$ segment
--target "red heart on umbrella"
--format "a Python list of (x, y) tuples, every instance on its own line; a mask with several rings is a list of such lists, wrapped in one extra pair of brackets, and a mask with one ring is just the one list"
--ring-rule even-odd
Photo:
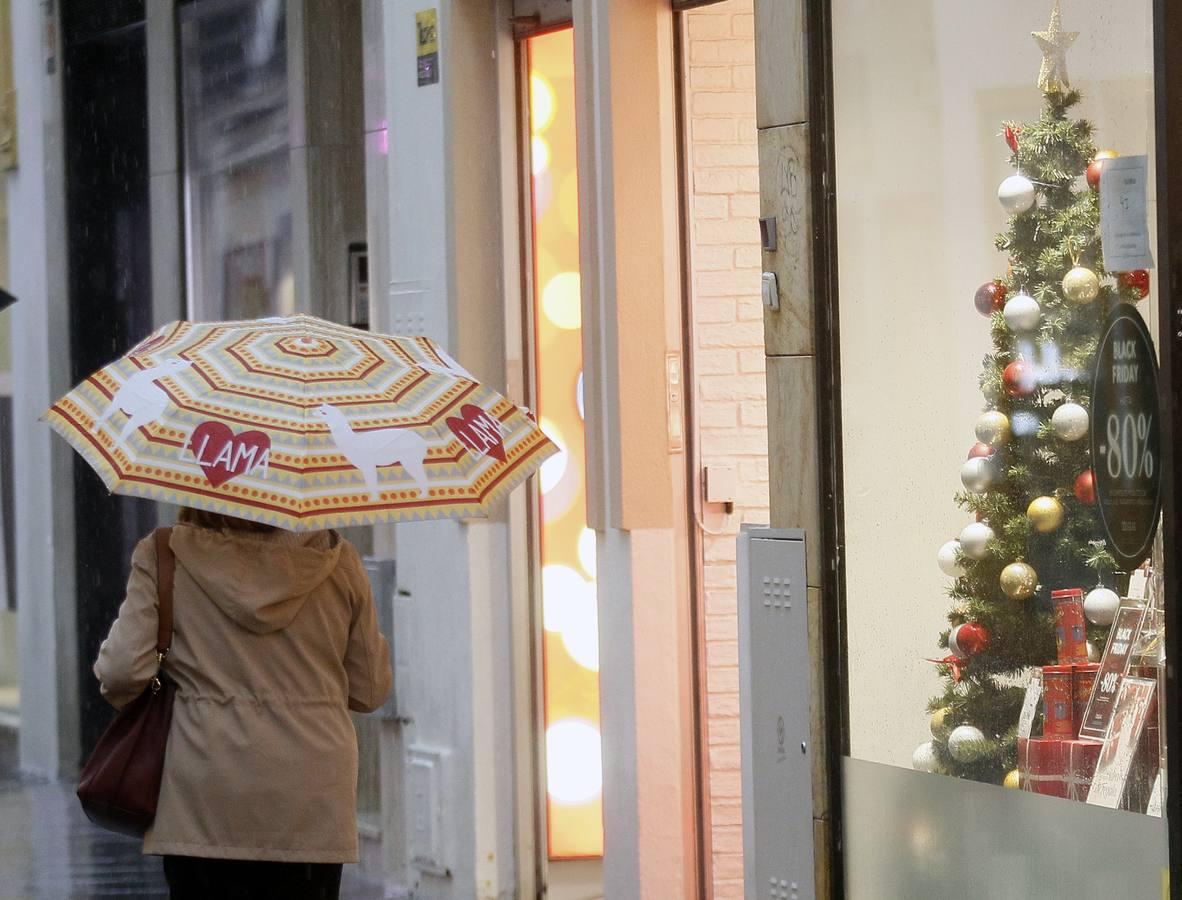
[(193, 431), (189, 444), (195, 455), (197, 462), (212, 485), (217, 487), (237, 476), (261, 467), (265, 476), (269, 463), (270, 437), (261, 431), (248, 431), (236, 435), (229, 427), (219, 421), (205, 421)]
[(507, 460), (503, 442), (501, 424), (497, 419), (481, 408), (472, 404), (466, 404), (460, 408), (461, 417), (450, 417), (445, 421), (453, 434), (470, 450), (479, 456), (490, 455), (503, 463)]

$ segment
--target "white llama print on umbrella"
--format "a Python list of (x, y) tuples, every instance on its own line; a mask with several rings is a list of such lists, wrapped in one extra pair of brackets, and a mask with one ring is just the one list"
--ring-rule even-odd
[(95, 433), (117, 410), (121, 410), (129, 417), (116, 441), (116, 446), (123, 446), (127, 438), (136, 428), (161, 419), (170, 402), (168, 394), (154, 382), (159, 378), (177, 373), (191, 367), (191, 361), (172, 357), (159, 365), (139, 371), (129, 377), (117, 391), (104, 411), (95, 421), (91, 430)]
[(420, 497), (428, 492), (428, 481), (424, 463), (427, 452), (427, 441), (413, 430), (395, 427), (367, 432), (354, 432), (341, 409), (325, 404), (312, 411), (312, 416), (326, 421), (336, 446), (354, 467), (360, 471), (373, 501), (380, 498), (377, 468), (400, 463), (417, 485)]

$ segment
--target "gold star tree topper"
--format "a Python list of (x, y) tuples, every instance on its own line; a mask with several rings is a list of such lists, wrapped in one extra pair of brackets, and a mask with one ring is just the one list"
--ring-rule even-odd
[(1056, 0), (1046, 32), (1031, 32), (1043, 53), (1043, 57), (1037, 86), (1045, 93), (1065, 92), (1070, 86), (1066, 63), (1066, 52), (1079, 36), (1079, 32), (1066, 32), (1062, 30), (1060, 19), (1060, 1)]

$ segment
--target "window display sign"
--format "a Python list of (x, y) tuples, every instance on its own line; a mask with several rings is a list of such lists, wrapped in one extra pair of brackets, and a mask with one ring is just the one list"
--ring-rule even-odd
[(1160, 510), (1160, 418), (1158, 411), (1157, 362), (1153, 343), (1145, 323), (1133, 305), (1122, 303), (1115, 307), (1097, 353), (1091, 421), (1091, 456), (1094, 461), (1095, 494), (1110, 552), (1128, 570), (1140, 565), (1148, 554), (1158, 522)]
[(1087, 800), (1089, 804), (1102, 806), (1114, 809), (1119, 808), (1126, 784), (1149, 713), (1157, 682), (1147, 679), (1129, 677), (1121, 682), (1110, 729), (1099, 758)]
[(1154, 263), (1150, 248), (1150, 239), (1146, 200), (1148, 177), (1148, 161), (1146, 155), (1104, 159), (1102, 171), (1104, 176), (1100, 181), (1101, 228), (1105, 264), (1109, 271), (1124, 272), (1152, 268)]
[(1126, 600), (1119, 609), (1113, 623), (1102, 660), (1079, 732), (1081, 738), (1099, 740), (1104, 739), (1113, 715), (1114, 703), (1123, 677), (1128, 670), (1131, 654), (1138, 638), (1146, 613), (1146, 608), (1140, 604)]

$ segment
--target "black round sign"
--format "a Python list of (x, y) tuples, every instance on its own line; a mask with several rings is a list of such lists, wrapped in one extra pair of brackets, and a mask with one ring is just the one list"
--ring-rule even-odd
[(1094, 471), (1097, 503), (1111, 554), (1129, 570), (1141, 564), (1149, 554), (1159, 518), (1161, 498), (1160, 422), (1156, 352), (1145, 322), (1133, 306), (1122, 303), (1112, 312), (1098, 350), (1093, 386), (1091, 418), (1091, 457)]

